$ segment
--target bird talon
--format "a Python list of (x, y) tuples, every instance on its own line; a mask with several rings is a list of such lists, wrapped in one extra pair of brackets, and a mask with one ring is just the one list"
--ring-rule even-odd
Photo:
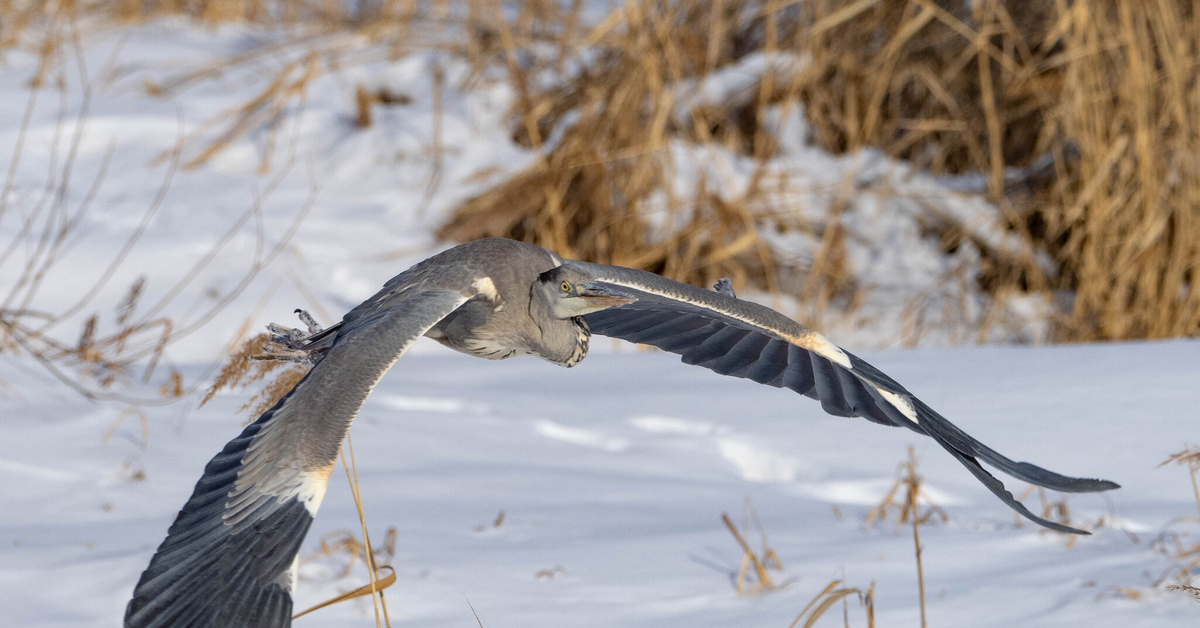
[(307, 341), (314, 335), (324, 330), (307, 311), (296, 308), (295, 312), (306, 326), (307, 331), (296, 328), (291, 328), (275, 323), (268, 323), (267, 328), (270, 333), (268, 340), (269, 346), (266, 354), (254, 359), (291, 361), (313, 363), (323, 351), (318, 352), (306, 347)]
[(320, 332), (324, 329), (319, 325), (311, 314), (305, 310), (298, 308), (294, 312), (307, 327), (309, 336)]
[(731, 280), (727, 276), (719, 279), (713, 287), (714, 291), (725, 296), (732, 298), (737, 298), (733, 289)]

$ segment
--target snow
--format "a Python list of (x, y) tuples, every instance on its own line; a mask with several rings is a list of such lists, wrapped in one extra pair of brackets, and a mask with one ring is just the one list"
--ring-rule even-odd
[[(950, 522), (921, 528), (930, 626), (1190, 626), (1199, 610), (1187, 597), (1149, 591), (1149, 582), (1170, 564), (1149, 543), (1169, 520), (1195, 512), (1185, 471), (1156, 466), (1194, 431), (1200, 342), (1178, 342), (1029, 348), (991, 347), (889, 351), (864, 356), (998, 451), (1069, 473), (1114, 479), (1124, 487), (1108, 496), (1071, 496), (1068, 501), (1076, 523), (1115, 513), (1124, 528), (1103, 527), (1068, 548), (1064, 537), (1022, 524), (930, 439), (861, 421), (826, 416), (812, 400), (679, 364), (673, 355), (631, 351), (594, 355), (570, 371), (527, 358), (494, 363), (457, 355), (410, 355), (399, 361), (369, 400), (351, 432), (366, 517), (377, 544), (391, 525), (397, 528), (396, 585), (386, 592), (394, 625), (459, 626), (472, 623), (468, 599), (487, 626), (783, 626), (834, 577), (863, 588), (875, 582), (879, 626), (915, 625), (918, 609), (910, 530), (887, 520), (867, 531), (864, 515), (885, 493), (908, 444), (915, 445), (927, 491), (950, 515)], [(6, 400), (5, 441), (12, 444), (0, 458), (6, 485), (0, 519), (0, 584), (9, 621), (20, 626), (117, 626), (128, 593), (210, 456), (241, 429), (238, 395), (222, 395), (200, 410), (148, 408), (149, 438), (142, 444), (137, 420), (126, 420), (103, 442), (122, 408), (65, 395), (45, 376), (7, 364), (2, 374), (25, 398)], [(740, 522), (743, 497), (751, 497), (770, 541), (786, 568), (776, 580), (796, 579), (781, 591), (739, 599), (732, 584), (741, 554), (718, 518), (723, 511)], [(302, 564), (296, 607), (302, 608), (366, 582), (362, 567), (341, 578), (344, 556)], [(324, 535), (360, 527), (347, 483), (338, 471), (301, 554), (311, 555)], [(318, 611), (296, 625), (361, 627), (374, 621), (369, 605), (361, 600)], [(1137, 587), (1149, 596), (1138, 601), (1099, 595), (1113, 586)], [(145, 470), (145, 480), (130, 479), (129, 459)], [(552, 578), (535, 575), (560, 566)]]
[[(876, 590), (877, 626), (919, 624), (911, 532), (888, 521), (866, 529), (865, 514), (886, 492), (909, 444), (915, 445), (926, 490), (950, 515), (950, 522), (921, 528), (929, 626), (1193, 626), (1200, 610), (1187, 596), (1149, 588), (1171, 562), (1150, 543), (1170, 521), (1195, 513), (1185, 470), (1156, 465), (1191, 441), (1200, 399), (1200, 343), (1192, 341), (1061, 347), (938, 347), (954, 340), (953, 322), (931, 320), (920, 349), (861, 353), (968, 432), (1003, 453), (1063, 472), (1118, 481), (1123, 490), (1068, 498), (1074, 522), (1118, 521), (1075, 543), (1023, 524), (932, 441), (912, 433), (825, 415), (812, 400), (679, 364), (675, 357), (597, 340), (585, 362), (570, 371), (529, 358), (495, 363), (450, 353), (427, 339), (418, 342), (381, 382), (351, 431), (368, 525), (377, 545), (389, 527), (397, 528), (396, 585), (386, 592), (393, 626), (475, 626), (472, 605), (485, 626), (784, 626), (833, 578)], [(511, 96), (505, 84), (478, 77), (471, 90), (456, 90), (469, 68), (440, 53), (422, 53), (321, 74), (278, 135), (271, 174), (257, 174), (267, 137), (252, 133), (198, 168), (177, 171), (143, 238), (92, 307), (101, 311), (101, 329), (135, 277), (148, 276), (146, 305), (163, 298), (229, 232), (229, 241), (162, 312), (198, 324), (204, 311), (231, 292), (250, 262), (279, 246), (278, 256), (225, 309), (167, 352), (188, 381), (201, 379), (236, 334), (309, 307), (325, 324), (379, 288), (387, 278), (440, 247), (431, 233), (454, 205), (536, 158), (512, 143), (502, 117)], [(118, 401), (85, 402), (30, 360), (0, 353), (0, 600), (7, 626), (117, 626), (134, 583), (210, 457), (241, 429), (243, 394), (222, 393), (201, 409), (192, 401), (133, 410)], [(300, 55), (283, 51), (155, 100), (139, 89), (270, 41), (269, 35), (228, 27), (210, 31), (166, 21), (87, 36), (84, 49), (92, 93), (65, 194), (68, 207), (78, 209), (99, 172), (106, 172), (72, 246), (37, 295), (38, 310), (60, 310), (91, 285), (150, 206), (169, 167), (154, 159), (207, 119), (256, 95), (263, 75)], [(816, 220), (848, 179), (861, 189), (842, 220), (880, 246), (852, 245), (848, 255), (877, 286), (857, 314), (821, 331), (844, 346), (872, 348), (901, 342), (906, 295), (937, 290), (947, 268), (976, 268), (971, 246), (947, 257), (922, 235), (907, 208), (933, 203), (979, 229), (981, 240), (1008, 247), (987, 204), (871, 152), (835, 158), (797, 141), (775, 166), (804, 185), (795, 205)], [(70, 60), (61, 72), (66, 91), (40, 91), (0, 222), (0, 242), (9, 243), (45, 191), (60, 183), (84, 90)], [(779, 591), (739, 598), (732, 583), (742, 554), (719, 518), (724, 511), (741, 524), (743, 498), (750, 497), (791, 584)], [(0, 147), (16, 146), (36, 56), (10, 50), (0, 71), (0, 104)], [(303, 608), (367, 582), (360, 563), (344, 577), (345, 555), (315, 558), (301, 565), (296, 607)], [(300, 556), (314, 555), (324, 535), (360, 529), (347, 481), (336, 474)], [(411, 105), (375, 108), (372, 127), (354, 129), (352, 93), (358, 84), (405, 94)], [(369, 603), (358, 599), (297, 620), (297, 626), (368, 626), (374, 621)], [(682, 190), (715, 154), (675, 145)], [(433, 152), (433, 68), (446, 76), (440, 152)], [(1038, 338), (1039, 303), (1019, 303), (1015, 337)], [(749, 170), (735, 156), (719, 153), (730, 182), (729, 195)], [(782, 236), (772, 244), (800, 256), (812, 246), (805, 238)], [(17, 266), (0, 266), (0, 291), (7, 294)], [(290, 242), (281, 238), (305, 206), (311, 206)], [(1113, 587), (1133, 587), (1141, 599), (1113, 596)], [(188, 143), (184, 162), (205, 143)], [(834, 611), (819, 626), (841, 625)]]

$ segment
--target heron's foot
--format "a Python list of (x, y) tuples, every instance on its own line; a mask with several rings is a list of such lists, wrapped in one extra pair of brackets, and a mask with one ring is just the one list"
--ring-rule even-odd
[(736, 298), (730, 278), (726, 277), (723, 277), (716, 282), (713, 287), (714, 291), (727, 297)]
[(308, 312), (298, 308), (295, 312), (306, 326), (307, 330), (286, 327), (273, 323), (267, 325), (269, 332), (268, 344), (264, 348), (264, 354), (252, 357), (256, 360), (282, 361), (312, 364), (324, 353), (325, 349), (317, 349), (307, 346), (310, 338), (314, 335), (322, 331), (322, 328)]

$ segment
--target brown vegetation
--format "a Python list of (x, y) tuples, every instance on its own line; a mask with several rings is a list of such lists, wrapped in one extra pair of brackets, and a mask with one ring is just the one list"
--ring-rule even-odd
[[(830, 305), (850, 310), (869, 289), (847, 260), (839, 199), (854, 190), (835, 191), (829, 217), (816, 223), (800, 217), (786, 175), (766, 167), (780, 140), (801, 131), (779, 122), (802, 106), (810, 141), (837, 154), (872, 146), (936, 174), (983, 173), (981, 190), (997, 207), (1010, 233), (1025, 243), (1019, 250), (998, 250), (952, 218), (930, 210), (922, 223), (948, 252), (969, 241), (982, 252), (983, 273), (972, 280), (998, 303), (1013, 295), (1038, 294), (1054, 303), (1053, 339), (1067, 341), (1190, 336), (1200, 334), (1200, 294), (1194, 273), (1200, 262), (1200, 134), (1194, 121), (1200, 116), (1200, 18), (1189, 4), (1157, 0), (1079, 2), (895, 0), (826, 0), (799, 3), (782, 0), (638, 0), (622, 3), (597, 23), (584, 23), (582, 4), (527, 0), (502, 4), (499, 0), (339, 3), (316, 0), (161, 0), (111, 3), (1, 2), (0, 45), (14, 45), (33, 26), (75, 11), (131, 21), (178, 13), (209, 23), (239, 21), (289, 29), (294, 61), (266, 81), (259, 97), (209, 125), (185, 166), (197, 165), (241, 134), (264, 127), (269, 131), (300, 102), (313, 76), (338, 68), (367, 41), (389, 58), (420, 46), (437, 46), (470, 60), (480, 77), (501, 72), (514, 89), (513, 136), (542, 156), (536, 164), (463, 204), (439, 234), (456, 242), (494, 234), (535, 242), (579, 258), (646, 268), (677, 279), (705, 285), (722, 276), (795, 297), (814, 320)], [(681, 189), (673, 146), (725, 151), (758, 164), (736, 190), (719, 174), (701, 171)], [(705, 78), (735, 66), (755, 73), (744, 88), (712, 100), (692, 97)], [(777, 231), (801, 232), (817, 243), (810, 260), (781, 259), (763, 237)], [(357, 120), (368, 125), (374, 94), (362, 93)], [(221, 67), (179, 78), (182, 85), (222, 72)], [(986, 312), (978, 324), (995, 324)]]
[(847, 601), (850, 596), (855, 596), (864, 610), (866, 621), (866, 628), (875, 628), (874, 607), (874, 582), (865, 592), (861, 589), (847, 586), (842, 580), (833, 580), (808, 603), (787, 628), (812, 628), (820, 618), (840, 600), (843, 605), (843, 618), (845, 626), (849, 627)]
[[(1167, 585), (1167, 589), (1182, 590), (1195, 596), (1195, 592), (1193, 575), (1196, 569), (1200, 567), (1200, 542), (1187, 542), (1187, 536), (1170, 529), (1178, 523), (1192, 523), (1200, 527), (1200, 518), (1182, 517), (1169, 522), (1166, 529), (1153, 544), (1173, 561), (1172, 566), (1154, 582), (1154, 586)], [(1200, 490), (1197, 483), (1197, 474), (1200, 470), (1200, 448), (1189, 447), (1168, 457), (1159, 467), (1171, 464), (1186, 467), (1189, 471), (1194, 498), (1198, 514), (1200, 514)]]
[[(921, 0), (790, 2), (763, 0), (748, 2), (645, 0), (625, 3), (596, 27), (580, 34), (564, 16), (527, 4), (514, 22), (493, 21), (476, 28), (494, 35), (480, 42), (506, 61), (510, 80), (519, 95), (513, 115), (514, 136), (544, 154), (541, 163), (463, 205), (440, 234), (455, 241), (498, 234), (539, 243), (586, 259), (648, 268), (681, 280), (707, 283), (718, 276), (766, 278), (760, 287), (775, 290), (779, 262), (757, 237), (790, 213), (759, 174), (736, 200), (721, 196), (703, 177), (690, 192), (672, 189), (671, 141), (719, 147), (766, 161), (780, 131), (769, 123), (768, 112), (803, 104), (813, 141), (832, 151), (851, 151), (871, 145), (937, 173), (985, 172), (987, 194), (1029, 250), (1020, 254), (986, 249), (981, 286), (998, 299), (1013, 293), (1074, 294), (1074, 299), (1057, 300), (1056, 340), (1088, 340), (1183, 336), (1200, 334), (1200, 291), (1193, 276), (1199, 260), (1200, 135), (1197, 131), (1200, 24), (1190, 6), (1166, 1), (1045, 3), (1022, 0), (983, 0), (972, 5)], [(680, 89), (754, 54), (807, 59), (800, 70), (764, 70), (747, 94), (680, 111)], [(844, 267), (836, 220), (830, 220), (802, 281), (788, 285), (802, 302), (827, 301), (830, 292), (854, 288), (854, 269)], [(544, 89), (532, 87), (541, 68), (561, 67), (587, 45), (592, 52), (573, 77)], [(521, 32), (554, 32), (562, 39), (557, 54), (540, 60), (525, 45)], [(969, 226), (933, 221), (947, 251), (971, 236)], [(648, 238), (647, 218), (664, 211), (679, 228), (659, 239)], [(1054, 261), (1048, 269), (1035, 262), (1037, 253)], [(518, 50), (535, 61), (515, 62)]]
[[(744, 505), (744, 511), (752, 515), (753, 521), (760, 534), (762, 551), (756, 554), (751, 548), (742, 534), (726, 513), (722, 513), (722, 522), (738, 544), (743, 553), (739, 568), (735, 578), (735, 586), (738, 595), (754, 596), (766, 592), (777, 590), (790, 584), (791, 579), (777, 585), (770, 576), (768, 570), (783, 571), (783, 565), (777, 553), (768, 546), (766, 534), (762, 528), (752, 504), (747, 496)], [(752, 585), (748, 586), (751, 566), (753, 568), (755, 579)]]
[[(917, 573), (921, 623), (922, 628), (926, 627), (925, 590), (922, 561), (922, 548), (919, 535), (919, 526), (931, 522), (936, 514), (942, 522), (948, 521), (948, 515), (932, 501), (923, 489), (923, 478), (917, 474), (918, 461), (913, 446), (908, 446), (908, 459), (898, 466), (896, 480), (879, 504), (869, 511), (866, 518), (866, 525), (869, 530), (874, 522), (886, 520), (889, 512), (893, 510), (897, 511), (897, 526), (907, 523), (911, 523)], [(903, 502), (899, 504), (894, 501), (897, 493), (903, 491)], [(927, 507), (924, 513), (919, 512), (919, 502), (925, 502)]]
[[(146, 277), (135, 278), (110, 312), (96, 306), (102, 295), (110, 292), (115, 278), (158, 211), (177, 172), (184, 138), (180, 136), (173, 150), (164, 155), (165, 166), (155, 199), (143, 211), (137, 224), (114, 249), (98, 277), (89, 285), (68, 274), (61, 262), (85, 235), (80, 229), (105, 181), (112, 154), (105, 156), (81, 197), (71, 189), (82, 139), (88, 127), (92, 88), (80, 58), (80, 23), (88, 10), (73, 3), (0, 3), (0, 46), (26, 45), (37, 52), (41, 61), (30, 80), (24, 116), (9, 158), (8, 169), (0, 189), (0, 221), (13, 227), (0, 246), (0, 351), (28, 355), (65, 384), (85, 396), (136, 403), (166, 403), (190, 392), (178, 370), (159, 368), (167, 345), (199, 330), (242, 292), (259, 271), (285, 247), (304, 210), (275, 247), (260, 247), (235, 287), (180, 321), (172, 316), (182, 308), (178, 298), (237, 232), (261, 211), (261, 197), (231, 227), (175, 284), (167, 287), (160, 297), (148, 302)], [(18, 166), (22, 163), (31, 117), (40, 100), (56, 96), (67, 102), (67, 73), (81, 73), (78, 109), (74, 118), (59, 117), (54, 141), (65, 157), (48, 162), (40, 195), (16, 195)], [(75, 282), (76, 301), (52, 310), (42, 306), (46, 281), (65, 277)], [(120, 386), (154, 381), (154, 388), (131, 393), (136, 386)]]

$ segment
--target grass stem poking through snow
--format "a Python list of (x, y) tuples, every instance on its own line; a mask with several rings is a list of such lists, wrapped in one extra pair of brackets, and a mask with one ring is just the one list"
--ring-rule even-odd
[[(1170, 557), (1176, 562), (1155, 582), (1155, 586), (1162, 585), (1169, 577), (1175, 582), (1166, 588), (1181, 588), (1194, 596), (1196, 591), (1193, 587), (1193, 573), (1200, 565), (1200, 542), (1188, 545), (1182, 541), (1183, 535), (1164, 532), (1155, 543), (1164, 548), (1168, 547), (1168, 538), (1174, 542)], [(1197, 474), (1200, 470), (1200, 447), (1189, 447), (1169, 456), (1159, 467), (1170, 464), (1188, 467), (1193, 491), (1193, 496), (1200, 516), (1200, 491), (1197, 484)], [(1178, 518), (1167, 524), (1168, 529), (1172, 524), (1193, 521), (1200, 526), (1200, 518)]]
[[(1197, 473), (1200, 472), (1200, 447), (1188, 447), (1181, 451), (1171, 455), (1158, 466), (1161, 467), (1170, 464), (1175, 464), (1181, 466), (1186, 466), (1189, 470), (1194, 499), (1197, 507), (1197, 514), (1200, 515), (1200, 487), (1197, 482)], [(1197, 517), (1197, 523), (1200, 523), (1200, 517)]]
[(379, 568), (388, 571), (387, 575), (366, 585), (357, 588), (310, 607), (292, 616), (293, 620), (322, 608), (353, 599), (379, 592), (393, 585), (396, 580), (395, 572), (390, 566), (384, 565)]
[[(761, 556), (754, 552), (726, 513), (722, 513), (722, 521), (743, 551), (743, 555), (740, 566), (735, 578), (736, 588), (738, 595), (756, 595), (765, 591), (777, 590), (790, 584), (792, 579), (776, 585), (771, 578), (767, 570), (783, 571), (783, 566), (776, 552), (767, 545), (767, 539), (752, 503), (748, 496), (744, 503), (744, 513), (749, 513), (761, 537), (762, 549)], [(753, 586), (747, 589), (746, 581), (750, 567), (753, 567), (757, 580)]]
[[(377, 577), (377, 571), (365, 520), (359, 488), (351, 438), (347, 433), (346, 440), (346, 446), (342, 452), (342, 461), (350, 486), (362, 530), (365, 547), (365, 553), (370, 580), (370, 587), (377, 628), (383, 625), (390, 627), (386, 604)], [(380, 623), (380, 607), (382, 607), (383, 624)], [(349, 455), (351, 464), (347, 465), (347, 451)]]
[[(898, 466), (896, 480), (881, 502), (867, 513), (866, 523), (868, 530), (876, 520), (886, 520), (889, 511), (894, 509), (898, 511), (897, 525), (911, 523), (913, 533), (914, 549), (917, 570), (922, 628), (926, 627), (925, 586), (923, 578), (922, 549), (919, 538), (919, 526), (929, 522), (935, 514), (944, 522), (948, 520), (948, 516), (939, 506), (934, 503), (922, 487), (923, 478), (917, 474), (918, 461), (913, 446), (908, 446), (908, 459)], [(902, 488), (904, 497), (903, 503), (898, 505), (895, 498)], [(928, 507), (923, 514), (919, 510), (919, 504), (922, 500)]]
[[(874, 613), (874, 582), (865, 592), (858, 588), (845, 587), (843, 580), (833, 580), (825, 588), (814, 597), (789, 625), (788, 628), (812, 628), (821, 616), (839, 601), (843, 602), (844, 623), (848, 628), (848, 610), (845, 606), (846, 599), (851, 595), (856, 595), (865, 612), (867, 623), (867, 628), (875, 628)], [(804, 623), (800, 624), (803, 619)]]

